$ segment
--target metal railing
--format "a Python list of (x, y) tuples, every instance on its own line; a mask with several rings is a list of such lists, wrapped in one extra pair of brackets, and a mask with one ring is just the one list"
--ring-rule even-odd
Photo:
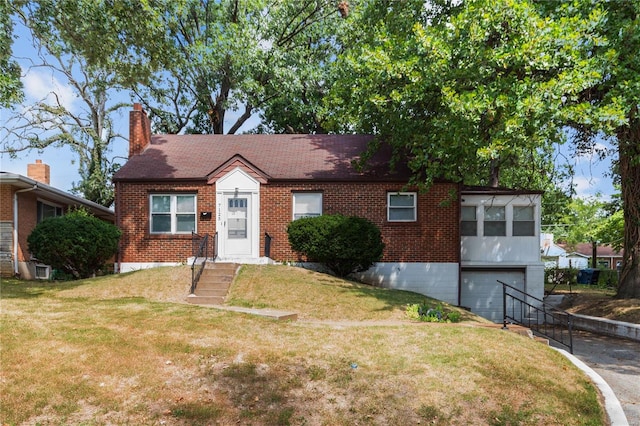
[[(547, 304), (542, 300), (528, 294), (521, 290), (499, 280), (496, 281), (503, 285), (503, 328), (507, 329), (509, 322), (524, 326), (530, 329), (534, 332), (542, 336), (555, 341), (568, 348), (570, 353), (573, 353), (572, 322), (572, 315), (567, 312), (559, 310), (554, 307)], [(530, 303), (529, 300), (535, 301), (537, 303)]]
[[(192, 248), (193, 262), (191, 266), (192, 272), (192, 280), (190, 292), (192, 294), (194, 293), (207, 261), (209, 252), (209, 233), (202, 236), (192, 232)], [(211, 259), (215, 259), (217, 255), (217, 232), (214, 236), (214, 244), (212, 244), (212, 255)], [(199, 258), (203, 260), (199, 264), (198, 262)]]
[(264, 248), (265, 252), (265, 257), (269, 258), (270, 256), (270, 251), (272, 238), (269, 234), (265, 232), (264, 236), (265, 236)]

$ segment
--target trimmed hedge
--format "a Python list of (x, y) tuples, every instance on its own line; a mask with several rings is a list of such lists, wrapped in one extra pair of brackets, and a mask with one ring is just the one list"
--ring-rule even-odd
[(353, 272), (364, 271), (382, 258), (384, 247), (380, 232), (376, 225), (366, 219), (354, 216), (350, 217), (339, 215), (324, 215), (299, 219), (290, 223), (287, 229), (288, 237), (292, 249), (306, 256), (309, 261), (318, 262), (324, 265), (336, 275), (343, 278)]
[(116, 226), (99, 219), (82, 210), (75, 210), (65, 215), (47, 219), (37, 225), (27, 239), (29, 250), (38, 261), (51, 266), (52, 268), (69, 274), (76, 278), (86, 278), (94, 275), (116, 254), (121, 233)]

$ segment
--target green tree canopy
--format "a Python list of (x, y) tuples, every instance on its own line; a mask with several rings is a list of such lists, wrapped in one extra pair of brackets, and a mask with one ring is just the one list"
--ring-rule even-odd
[(23, 95), (22, 90), (22, 84), (20, 80), (21, 68), (11, 57), (12, 51), (12, 32), (13, 28), (10, 11), (9, 0), (0, 0), (0, 108), (8, 108), (22, 100)]
[[(442, 1), (443, 7), (431, 7), (423, 1), (396, 2), (381, 0), (371, 0), (354, 15), (358, 23), (348, 50), (338, 60), (342, 77), (334, 87), (332, 102), (334, 123), (338, 130), (373, 133), (393, 145), (397, 160), (407, 158), (417, 184), (427, 186), (437, 178), (483, 184), (546, 189), (551, 181), (553, 144), (572, 138), (580, 149), (592, 144), (596, 135), (604, 133), (617, 137), (625, 227), (625, 259), (619, 296), (640, 297), (640, 172), (640, 119), (637, 115), (640, 96), (640, 64), (635, 47), (640, 47), (640, 2), (620, 2), (472, 0), (456, 4)], [(578, 132), (567, 132), (567, 126), (573, 126)]]
[[(268, 130), (324, 131), (316, 107), (328, 84), (325, 70), (337, 53), (336, 35), (345, 23), (335, 0), (305, 1), (228, 0), (163, 0), (154, 2), (122, 1), (116, 3), (64, 0), (55, 3), (49, 0), (49, 4), (62, 3), (65, 17), (62, 23), (68, 30), (65, 40), (91, 64), (116, 69), (121, 79), (131, 88), (150, 115), (157, 132), (234, 133), (254, 114), (261, 113)], [(235, 121), (226, 129), (225, 124), (229, 111), (235, 111)], [(48, 15), (42, 8), (41, 20)], [(101, 40), (99, 47), (93, 40)]]
[(49, 92), (42, 93), (42, 97), (10, 115), (2, 126), (8, 136), (2, 142), (1, 151), (16, 157), (22, 151), (35, 149), (39, 150), (67, 146), (75, 153), (81, 180), (74, 184), (74, 191), (89, 200), (105, 206), (111, 206), (115, 197), (110, 177), (120, 166), (110, 153), (114, 141), (123, 137), (115, 131), (114, 114), (126, 105), (111, 100), (122, 86), (117, 68), (89, 64), (85, 57), (76, 53), (72, 36), (95, 15), (90, 5), (94, 2), (75, 2), (74, 10), (69, 10), (68, 2), (61, 2), (57, 8), (58, 2), (44, 0), (39, 2), (15, 2), (13, 11), (16, 20), (30, 31), (37, 56), (33, 58), (29, 71), (46, 70), (60, 79), (62, 84), (73, 92), (76, 100), (71, 104), (55, 86)]
[(418, 183), (429, 183), (437, 178), (493, 185), (500, 183), (518, 187), (540, 184), (552, 174), (552, 143), (564, 141), (562, 109), (568, 100), (602, 77), (599, 62), (585, 54), (585, 46), (602, 42), (592, 30), (593, 22), (604, 18), (602, 12), (595, 8), (589, 20), (559, 15), (553, 20), (541, 15), (531, 3), (524, 1), (467, 1), (443, 14), (437, 10), (426, 14), (424, 2), (371, 1), (360, 15), (360, 21), (367, 29), (351, 50), (340, 58), (343, 77), (335, 86), (336, 117), (347, 116), (346, 123), (357, 131), (376, 134), (392, 143), (399, 158), (408, 157)]

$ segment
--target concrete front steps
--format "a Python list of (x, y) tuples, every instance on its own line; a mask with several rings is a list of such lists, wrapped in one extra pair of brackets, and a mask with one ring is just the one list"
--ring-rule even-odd
[(238, 265), (234, 263), (221, 263), (207, 262), (201, 276), (194, 293), (187, 296), (187, 302), (192, 304), (205, 305), (220, 305), (224, 303), (228, 291), (237, 271)]

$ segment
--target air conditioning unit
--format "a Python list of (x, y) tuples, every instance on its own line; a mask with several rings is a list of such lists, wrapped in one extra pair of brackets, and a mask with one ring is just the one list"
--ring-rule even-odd
[(35, 267), (35, 278), (38, 279), (45, 280), (49, 280), (50, 278), (51, 269), (50, 266), (42, 264), (36, 264)]

